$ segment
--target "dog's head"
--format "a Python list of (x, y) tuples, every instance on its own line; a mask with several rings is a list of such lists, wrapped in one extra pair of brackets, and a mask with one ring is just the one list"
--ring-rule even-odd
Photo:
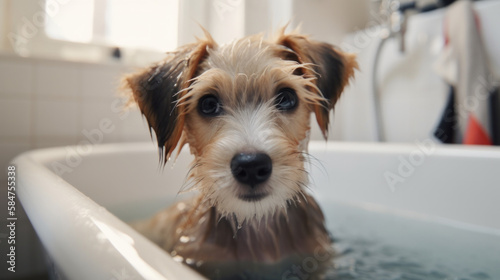
[(282, 32), (274, 41), (264, 41), (261, 36), (247, 37), (226, 45), (218, 46), (208, 34), (206, 39), (183, 47), (172, 53), (163, 61), (139, 73), (128, 76), (125, 81), (132, 90), (134, 99), (147, 119), (150, 129), (154, 130), (165, 163), (176, 148), (188, 143), (196, 159), (190, 174), (194, 187), (202, 193), (205, 201), (216, 208), (220, 215), (242, 222), (249, 219), (271, 215), (279, 209), (286, 209), (287, 204), (301, 196), (308, 179), (304, 164), (310, 126), (310, 112), (315, 113), (317, 122), (326, 139), (330, 113), (357, 65), (353, 56), (343, 53), (330, 44), (313, 41), (299, 34), (286, 34)]

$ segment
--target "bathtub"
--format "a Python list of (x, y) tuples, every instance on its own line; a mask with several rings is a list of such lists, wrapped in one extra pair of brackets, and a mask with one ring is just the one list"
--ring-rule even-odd
[[(427, 260), (445, 261), (449, 268), (444, 272), (429, 267), (427, 275), (410, 279), (458, 279), (465, 276), (471, 279), (500, 279), (500, 182), (500, 149), (484, 147), (443, 146), (428, 140), (407, 144), (312, 142), (309, 147), (310, 159), (311, 191), (322, 206), (334, 238), (341, 237), (337, 247), (340, 257), (335, 266), (337, 271), (359, 275), (370, 260), (368, 255), (360, 258), (350, 256), (349, 246), (358, 251), (373, 245), (365, 240), (379, 242), (381, 252), (386, 252), (390, 246), (411, 246), (405, 249), (406, 260), (420, 255)], [(17, 194), (47, 253), (51, 273), (60, 279), (203, 279), (197, 273), (173, 260), (168, 254), (129, 227), (125, 222), (148, 217), (181, 197), (178, 192), (184, 181), (191, 157), (185, 150), (174, 163), (170, 163), (163, 169), (159, 168), (158, 152), (152, 143), (138, 143), (54, 148), (27, 152), (14, 159), (18, 176)], [(390, 254), (376, 265), (390, 268)], [(463, 268), (464, 263), (470, 266), (466, 272), (451, 271), (459, 267)]]

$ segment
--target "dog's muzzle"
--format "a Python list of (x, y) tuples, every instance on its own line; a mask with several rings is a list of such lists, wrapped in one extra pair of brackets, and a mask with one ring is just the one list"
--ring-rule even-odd
[(248, 186), (253, 190), (257, 185), (262, 183), (269, 179), (272, 172), (272, 161), (268, 154), (262, 153), (239, 153), (234, 156), (231, 161), (230, 167), (233, 175), (236, 180), (241, 183)]

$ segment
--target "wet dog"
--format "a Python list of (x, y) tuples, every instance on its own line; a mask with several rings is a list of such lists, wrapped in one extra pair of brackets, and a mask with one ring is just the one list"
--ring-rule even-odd
[(192, 199), (177, 203), (148, 221), (138, 224), (136, 228), (171, 254), (174, 258), (191, 266), (207, 277), (217, 279), (307, 279), (321, 278), (333, 255), (330, 238), (324, 224), (324, 216), (314, 198), (307, 193), (308, 175), (304, 165), (308, 160), (307, 149), (312, 113), (326, 139), (329, 123), (329, 114), (357, 67), (354, 56), (342, 52), (330, 44), (314, 41), (298, 33), (285, 34), (284, 29), (273, 39), (267, 40), (260, 35), (250, 36), (219, 47), (207, 32), (206, 38), (180, 48), (155, 65), (125, 78), (126, 86), (131, 89), (131, 98), (139, 107), (156, 136), (162, 162), (166, 163), (176, 149), (188, 144), (195, 159), (189, 172), (190, 186), (198, 194)]

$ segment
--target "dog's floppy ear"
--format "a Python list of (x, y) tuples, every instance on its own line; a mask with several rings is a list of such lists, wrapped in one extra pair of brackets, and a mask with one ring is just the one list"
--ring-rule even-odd
[(283, 59), (294, 60), (302, 64), (310, 64), (312, 65), (299, 69), (299, 74), (309, 77), (316, 77), (315, 82), (320, 95), (324, 98), (324, 102), (314, 105), (314, 110), (318, 124), (326, 140), (328, 134), (329, 116), (329, 111), (333, 108), (344, 88), (349, 82), (350, 78), (354, 76), (354, 71), (358, 66), (354, 55), (341, 52), (330, 44), (309, 40), (306, 36), (294, 33), (290, 34), (284, 34), (284, 28), (277, 39), (276, 43), (285, 47), (293, 52), (287, 51), (283, 52)]
[(170, 53), (166, 59), (140, 72), (126, 76), (124, 80), (125, 86), (131, 89), (133, 99), (138, 105), (142, 113), (147, 120), (149, 127), (155, 132), (160, 152), (160, 161), (163, 157), (163, 163), (166, 163), (170, 156), (177, 146), (182, 135), (184, 122), (184, 107), (178, 104), (178, 100), (184, 95), (192, 80), (198, 74), (198, 66), (205, 59), (208, 54), (208, 49), (217, 46), (210, 36), (206, 33), (207, 39), (185, 46), (172, 53)]

